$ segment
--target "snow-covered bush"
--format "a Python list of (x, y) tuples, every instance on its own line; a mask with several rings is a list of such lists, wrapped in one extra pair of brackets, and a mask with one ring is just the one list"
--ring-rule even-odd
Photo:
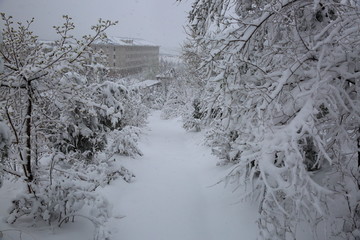
[(226, 129), (219, 125), (210, 129), (206, 133), (206, 144), (212, 148), (212, 153), (216, 156), (221, 160), (217, 165), (225, 165), (230, 163), (235, 164), (239, 162), (240, 158), (240, 151), (236, 149), (236, 140), (238, 136), (237, 131), (233, 130)]
[[(146, 122), (148, 110), (141, 101), (141, 97), (137, 94), (131, 91), (121, 82), (103, 81), (105, 82), (91, 84), (87, 86), (80, 85), (83, 90), (83, 94), (78, 94), (68, 99), (66, 103), (68, 111), (62, 113), (61, 118), (63, 119), (64, 129), (60, 137), (56, 138), (57, 141), (62, 141), (58, 145), (62, 152), (66, 153), (71, 152), (78, 152), (80, 157), (82, 156), (90, 160), (96, 153), (105, 149), (110, 136), (116, 137), (115, 134), (119, 134), (124, 137), (126, 133), (130, 135), (126, 137), (134, 143), (138, 140), (131, 137), (133, 136), (126, 128), (129, 126), (142, 127)], [(128, 145), (132, 146), (133, 144), (129, 142)], [(130, 148), (128, 151), (131, 152)]]
[(149, 108), (143, 103), (141, 94), (131, 91), (129, 91), (129, 95), (127, 99), (124, 102), (123, 124), (123, 127), (128, 126), (140, 127), (144, 126), (147, 122), (147, 117), (149, 112)]
[(179, 83), (174, 83), (170, 85), (170, 87), (167, 98), (163, 107), (161, 117), (164, 119), (169, 119), (181, 116), (183, 111), (183, 109), (187, 102), (185, 90)]
[(83, 209), (88, 206), (92, 209), (85, 215), (103, 222), (106, 222), (110, 215), (108, 203), (102, 197), (87, 189), (92, 186), (82, 186), (77, 179), (73, 179), (66, 177), (54, 176), (54, 179), (51, 185), (41, 185), (40, 189), (38, 185), (32, 187), (37, 191), (37, 195), (26, 193), (17, 196), (10, 211), (10, 215), (7, 221), (13, 223), (23, 216), (30, 219), (35, 223), (41, 220), (47, 222), (49, 225), (54, 223), (59, 224), (70, 221), (66, 219), (74, 219), (77, 215), (81, 215)]
[[(359, 57), (360, 8), (358, 1), (308, 1), (196, 0), (189, 16), (198, 54), (201, 58), (201, 67), (207, 71), (207, 81), (202, 101), (205, 122), (214, 129), (210, 135), (215, 153), (226, 162), (236, 164), (228, 177), (238, 184), (246, 183), (252, 188), (246, 188), (248, 197), (258, 199), (260, 216), (258, 223), (261, 239), (295, 239), (298, 221), (307, 221), (314, 229), (314, 234), (321, 232), (320, 227), (327, 230), (328, 239), (336, 239), (339, 235), (345, 239), (355, 239), (357, 235), (360, 186), (357, 182), (360, 164), (359, 151), (359, 127), (360, 111), (358, 78), (360, 70)], [(338, 208), (331, 207), (333, 202), (337, 204)]]
[(182, 117), (183, 124), (183, 128), (189, 131), (191, 130), (200, 131), (201, 129), (201, 122), (203, 115), (201, 111), (200, 100), (197, 98), (195, 98), (192, 103), (190, 107), (188, 102), (188, 108), (184, 110), (183, 119)]
[[(40, 176), (36, 176), (37, 182), (31, 185), (32, 193), (27, 192), (17, 195), (12, 204), (7, 222), (12, 224), (21, 219), (28, 219), (35, 225), (46, 223), (52, 226), (56, 226), (61, 227), (64, 223), (73, 222), (77, 219), (84, 218), (90, 221), (94, 224), (96, 235), (100, 235), (100, 238), (94, 237), (94, 239), (104, 239), (108, 237), (110, 233), (106, 229), (106, 223), (111, 214), (111, 207), (105, 198), (94, 192), (97, 187), (110, 181), (112, 176), (105, 176), (104, 172), (109, 172), (109, 167), (114, 167), (109, 164), (100, 163), (95, 166), (87, 163), (74, 162), (70, 163), (64, 159), (65, 155), (59, 154), (52, 156), (46, 167), (44, 166), (35, 173)], [(95, 174), (95, 169), (98, 174)]]
[(138, 146), (138, 142), (140, 138), (141, 130), (140, 128), (132, 126), (127, 126), (120, 130), (116, 130), (111, 133), (113, 137), (112, 138), (112, 143), (109, 147), (108, 151), (114, 154), (117, 154), (126, 156), (130, 156), (134, 157), (134, 156), (138, 155), (142, 156), (142, 153)]
[(165, 98), (162, 89), (151, 89), (147, 91), (140, 91), (140, 93), (142, 101), (143, 104), (150, 109), (161, 110), (163, 107), (165, 102)]

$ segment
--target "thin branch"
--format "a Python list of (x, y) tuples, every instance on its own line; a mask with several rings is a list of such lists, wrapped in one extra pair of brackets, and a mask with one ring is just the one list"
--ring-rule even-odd
[(18, 177), (20, 178), (23, 176), (21, 174), (15, 171), (1, 167), (3, 168), (0, 169), (7, 173)]

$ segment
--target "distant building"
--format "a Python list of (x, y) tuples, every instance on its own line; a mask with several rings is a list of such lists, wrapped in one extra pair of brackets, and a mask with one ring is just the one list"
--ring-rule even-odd
[(112, 74), (116, 74), (127, 75), (139, 72), (147, 68), (158, 67), (159, 63), (159, 46), (153, 44), (141, 39), (137, 39), (114, 37), (110, 37), (105, 39), (96, 41), (96, 42), (90, 46), (95, 50), (102, 50), (107, 57), (107, 66)]

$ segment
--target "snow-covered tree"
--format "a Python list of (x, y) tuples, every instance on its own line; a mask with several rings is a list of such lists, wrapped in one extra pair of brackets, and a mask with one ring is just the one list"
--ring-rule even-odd
[[(207, 70), (207, 82), (202, 104), (206, 122), (214, 128), (210, 135), (215, 153), (227, 163), (235, 163), (234, 168), (227, 178), (235, 178), (240, 185), (244, 182), (250, 185), (248, 197), (258, 199), (260, 217), (258, 221), (261, 239), (295, 239), (297, 223), (302, 220), (310, 221), (315, 233), (323, 231), (318, 226), (327, 229), (329, 238), (342, 237), (348, 239), (358, 239), (360, 198), (359, 171), (359, 120), (360, 116), (359, 79), (360, 74), (359, 55), (360, 8), (359, 1), (333, 0), (329, 1), (269, 0), (264, 1), (250, 0), (196, 0), (189, 15), (191, 27), (198, 46), (205, 49), (206, 56), (202, 55), (201, 66)], [(338, 205), (336, 214), (332, 205), (333, 201)]]
[[(3, 31), (4, 40), (0, 53), (4, 60), (5, 72), (0, 74), (0, 120), (0, 148), (1, 152), (0, 171), (17, 178), (25, 183), (28, 191), (14, 199), (8, 222), (12, 223), (23, 217), (29, 217), (35, 221), (42, 220), (59, 226), (79, 215), (85, 205), (89, 205), (91, 210), (86, 219), (91, 220), (98, 230), (98, 239), (105, 239), (107, 231), (101, 229), (109, 214), (107, 201), (94, 192), (97, 187), (110, 182), (117, 177), (122, 177), (129, 182), (133, 175), (127, 169), (115, 167), (110, 159), (114, 153), (131, 155), (142, 154), (136, 145), (140, 126), (145, 123), (146, 112), (138, 97), (127, 90), (123, 83), (106, 81), (104, 74), (106, 70), (101, 64), (101, 54), (94, 52), (90, 47), (91, 43), (99, 38), (105, 37), (104, 31), (116, 23), (99, 19), (98, 24), (92, 27), (94, 34), (85, 36), (81, 39), (76, 39), (70, 34), (74, 27), (70, 17), (64, 15), (64, 25), (54, 28), (60, 38), (53, 42), (39, 41), (30, 29), (33, 20), (24, 25), (20, 23), (15, 24), (11, 18), (1, 14), (5, 27)], [(112, 141), (106, 137), (115, 131), (124, 139)]]
[[(67, 95), (71, 90), (70, 96), (83, 95), (77, 81), (69, 81), (64, 84), (60, 81), (66, 72), (78, 72), (86, 68), (89, 64), (90, 44), (96, 39), (102, 36), (105, 30), (114, 23), (100, 20), (98, 25), (92, 27), (95, 32), (94, 36), (86, 36), (76, 42), (71, 33), (74, 27), (70, 17), (64, 15), (65, 23), (60, 27), (54, 27), (60, 38), (54, 42), (48, 43), (40, 42), (30, 29), (32, 20), (25, 25), (19, 23), (15, 27), (12, 18), (1, 14), (5, 25), (3, 33), (4, 39), (1, 54), (5, 62), (5, 70), (1, 77), (1, 114), (11, 126), (17, 159), (21, 161), (22, 168), (26, 181), (30, 184), (34, 180), (33, 165), (37, 163), (39, 149), (36, 143), (48, 140), (61, 123), (59, 117), (64, 110), (69, 112), (69, 109), (64, 109), (64, 101), (71, 101)], [(29, 184), (29, 192), (33, 191)]]
[(169, 80), (167, 86), (167, 97), (162, 112), (162, 117), (165, 118), (182, 117), (183, 127), (187, 130), (192, 130), (199, 131), (201, 123), (202, 113), (200, 109), (200, 101), (204, 84), (204, 72), (200, 67), (200, 58), (198, 50), (192, 39), (187, 40), (182, 47), (182, 54), (180, 57), (181, 61), (176, 64), (171, 66), (166, 73), (171, 71), (173, 69), (174, 74), (170, 74)]
[(187, 130), (191, 130), (200, 131), (201, 127), (201, 119), (203, 118), (203, 114), (201, 109), (201, 105), (202, 97), (204, 92), (203, 90), (205, 85), (206, 73), (201, 66), (201, 58), (206, 55), (205, 49), (197, 44), (196, 44), (194, 32), (193, 34), (189, 34), (189, 38), (184, 44), (182, 48), (182, 57), (184, 65), (182, 73), (184, 76), (186, 84), (186, 88), (190, 90), (189, 96), (192, 96), (188, 100), (185, 111), (183, 115), (183, 127)]

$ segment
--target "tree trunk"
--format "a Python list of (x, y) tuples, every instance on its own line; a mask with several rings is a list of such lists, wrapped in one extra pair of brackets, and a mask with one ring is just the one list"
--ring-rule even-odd
[(360, 128), (359, 126), (358, 133), (357, 143), (358, 151), (358, 168), (360, 168)]
[(31, 161), (31, 152), (32, 148), (31, 139), (31, 127), (32, 121), (31, 123), (32, 113), (32, 107), (31, 90), (29, 85), (28, 87), (28, 98), (27, 113), (25, 125), (26, 129), (26, 163), (25, 165), (27, 180), (29, 183), (33, 181), (33, 177)]

